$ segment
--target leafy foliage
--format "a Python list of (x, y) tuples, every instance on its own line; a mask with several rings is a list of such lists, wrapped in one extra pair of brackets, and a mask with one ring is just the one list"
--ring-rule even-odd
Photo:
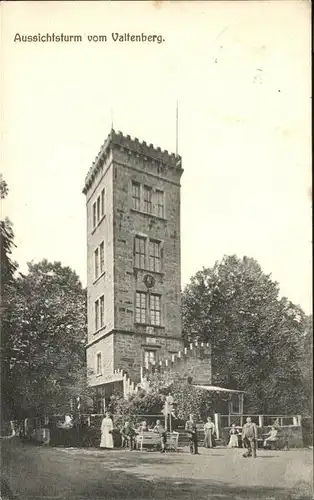
[(109, 410), (114, 416), (115, 425), (120, 426), (127, 420), (134, 424), (138, 419), (138, 415), (156, 415), (161, 414), (164, 406), (167, 395), (171, 394), (175, 403), (174, 409), (176, 417), (181, 420), (186, 420), (192, 412), (197, 420), (203, 420), (206, 416), (212, 412), (213, 404), (212, 396), (205, 391), (195, 387), (185, 381), (180, 380), (179, 376), (175, 373), (170, 371), (161, 374), (157, 373), (149, 375), (149, 384), (150, 388), (149, 392), (142, 391), (126, 400), (120, 395), (112, 396), (110, 401)]
[(86, 317), (86, 294), (75, 272), (68, 267), (63, 267), (59, 262), (51, 263), (44, 260), (38, 264), (28, 263), (29, 271), (27, 275), (17, 278), (9, 312), (11, 328), (10, 349), (7, 353), (10, 364), (9, 385), (12, 405), (15, 415), (69, 411), (69, 398), (87, 393), (85, 367)]
[(184, 380), (180, 379), (179, 375), (174, 372), (169, 371), (164, 373), (155, 373), (149, 376), (149, 382), (152, 392), (157, 392), (164, 395), (172, 395), (174, 402), (174, 411), (176, 416), (181, 420), (186, 420), (192, 412), (197, 420), (204, 420), (208, 415), (212, 415), (216, 406), (216, 398), (213, 394), (196, 387)]
[[(1, 257), (0, 262), (1, 266), (0, 270), (1, 282), (1, 289), (7, 284), (12, 283), (13, 279), (13, 275), (17, 268), (17, 264), (11, 260), (10, 255), (14, 246), (14, 235), (11, 221), (7, 218), (0, 221), (0, 251)], [(0, 199), (4, 199), (8, 193), (8, 186), (6, 182), (3, 178), (2, 174), (0, 174)], [(4, 296), (4, 289), (3, 294)]]
[[(8, 360), (9, 356), (11, 328), (9, 314), (10, 303), (14, 290), (15, 285), (14, 274), (17, 269), (17, 264), (11, 258), (11, 254), (14, 247), (14, 235), (11, 221), (6, 218), (0, 221), (0, 318), (1, 322), (0, 326), (1, 338), (1, 356), (0, 360), (1, 366), (1, 395), (0, 393), (2, 411), (0, 416), (4, 419), (10, 417), (9, 398), (6, 382), (8, 378), (9, 365)], [(4, 199), (8, 193), (8, 186), (0, 173), (0, 200)]]
[(305, 411), (308, 404), (302, 377), (301, 367), (304, 361), (303, 338), (307, 319), (303, 311), (285, 298), (279, 299), (279, 288), (277, 283), (271, 280), (271, 276), (264, 274), (258, 263), (253, 259), (245, 257), (241, 260), (235, 256), (226, 256), (212, 268), (204, 269), (193, 276), (190, 283), (184, 290), (182, 300), (182, 310), (184, 337), (187, 342), (195, 339), (210, 341), (212, 345), (213, 383), (227, 387), (246, 390), (246, 408), (247, 412), (274, 413), (301, 413)]
[(114, 414), (114, 421), (116, 426), (121, 426), (127, 420), (133, 424), (137, 423), (137, 415), (157, 415), (161, 413), (164, 404), (165, 398), (162, 394), (156, 393), (146, 393), (142, 391), (137, 394), (128, 398), (130, 399), (125, 399), (120, 395), (113, 395), (110, 400), (109, 411)]

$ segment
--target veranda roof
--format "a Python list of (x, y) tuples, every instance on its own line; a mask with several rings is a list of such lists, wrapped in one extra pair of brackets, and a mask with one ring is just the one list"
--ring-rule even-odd
[(234, 390), (220, 387), (211, 385), (195, 385), (193, 384), (195, 387), (206, 390), (210, 392), (216, 392), (235, 393), (244, 393), (245, 391), (238, 390)]

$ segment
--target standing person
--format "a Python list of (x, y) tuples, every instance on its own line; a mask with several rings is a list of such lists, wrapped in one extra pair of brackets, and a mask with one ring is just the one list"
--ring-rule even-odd
[(206, 422), (204, 426), (204, 435), (205, 433), (204, 444), (205, 448), (211, 448), (215, 447), (215, 436), (214, 438), (215, 430), (215, 426), (213, 422), (212, 421), (211, 417), (208, 417)]
[(133, 427), (132, 427), (128, 421), (126, 421), (122, 429), (121, 434), (123, 439), (122, 443), (122, 447), (125, 448), (129, 449), (131, 451), (134, 447), (134, 440), (136, 433), (136, 432)]
[(106, 412), (101, 424), (101, 438), (100, 447), (103, 448), (108, 449), (112, 449), (113, 447), (113, 438), (112, 434), (113, 428), (113, 422), (108, 412)]
[(253, 456), (253, 458), (256, 458), (257, 435), (257, 427), (255, 423), (253, 423), (251, 417), (246, 418), (246, 424), (244, 424), (242, 431), (242, 441), (244, 445), (247, 449), (247, 452), (242, 456), (246, 457), (250, 457)]
[(157, 419), (156, 424), (153, 430), (158, 433), (161, 439), (161, 452), (164, 453), (166, 452), (167, 434), (164, 427), (162, 425), (159, 419), (158, 421)]
[(238, 439), (238, 432), (234, 423), (233, 423), (229, 433), (230, 435), (230, 439), (228, 445), (229, 448), (236, 448), (239, 446)]
[(186, 422), (185, 427), (185, 431), (188, 432), (189, 436), (190, 444), (190, 450), (191, 454), (198, 454), (198, 448), (197, 429), (196, 424), (194, 420), (194, 415), (190, 413), (190, 417), (188, 421)]

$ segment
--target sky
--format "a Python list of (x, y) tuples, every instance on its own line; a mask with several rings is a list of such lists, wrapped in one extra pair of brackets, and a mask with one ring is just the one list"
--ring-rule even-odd
[[(311, 115), (310, 2), (284, 0), (264, 2), (160, 2), (1, 2), (2, 50), (2, 100), (1, 169), (11, 191), (1, 207), (2, 215), (8, 215), (14, 224), (16, 249), (13, 255), (24, 272), (28, 262), (45, 258), (71, 266), (86, 284), (86, 238), (85, 199), (82, 190), (87, 172), (110, 130), (112, 122), (115, 129), (173, 152), (176, 146), (176, 100), (179, 104), (178, 145), (183, 164), (181, 217), (182, 287), (186, 285), (194, 273), (229, 254), (253, 257), (279, 284), (281, 293), (308, 313), (312, 310), (311, 213)], [(82, 35), (82, 42), (62, 43), (14, 42), (15, 34), (31, 35), (48, 33)], [(112, 42), (111, 32), (142, 34), (162, 34), (163, 43)], [(87, 35), (107, 35), (107, 42), (88, 42)]]

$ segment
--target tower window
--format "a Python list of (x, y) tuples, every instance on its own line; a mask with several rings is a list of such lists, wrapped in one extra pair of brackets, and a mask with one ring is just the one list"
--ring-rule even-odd
[(148, 324), (156, 326), (161, 326), (161, 296), (156, 294), (152, 294), (145, 292), (136, 292), (136, 309), (135, 322), (137, 323)]
[(95, 228), (97, 223), (96, 207), (96, 201), (93, 205), (93, 228)]
[(93, 204), (93, 209), (92, 207), (93, 213), (92, 212), (93, 221), (93, 229), (97, 228), (96, 227), (101, 221), (105, 214), (105, 189), (102, 189), (101, 193), (97, 198), (97, 199)]
[(151, 240), (144, 236), (135, 236), (134, 241), (134, 266), (141, 269), (145, 269), (149, 270), (153, 272), (162, 272), (162, 253), (161, 242), (156, 240)]
[(146, 318), (147, 306), (146, 295), (148, 295), (144, 292), (136, 292), (136, 323), (146, 323)]
[(144, 353), (144, 360), (145, 368), (147, 369), (149, 368), (149, 364), (156, 364), (156, 351), (150, 350), (145, 350)]
[(95, 330), (97, 331), (104, 326), (104, 309), (105, 305), (104, 302), (104, 295), (102, 295), (99, 299), (95, 301)]
[(164, 201), (165, 195), (164, 191), (157, 189), (156, 190), (151, 187), (146, 185), (142, 186), (139, 182), (132, 181), (132, 210), (142, 211), (148, 214), (155, 215), (159, 217), (164, 218), (165, 214), (165, 210)]
[(160, 326), (161, 324), (161, 299), (160, 295), (151, 294), (150, 297), (150, 323), (153, 325)]
[(146, 238), (136, 236), (134, 242), (134, 251), (135, 261), (134, 263), (135, 267), (142, 268), (140, 269), (145, 269), (146, 245)]
[(97, 280), (104, 272), (105, 271), (104, 266), (104, 242), (105, 241), (101, 242), (100, 246), (95, 249), (94, 254), (94, 279)]
[(136, 183), (137, 182), (132, 182), (132, 208), (135, 210), (140, 210), (140, 184)]
[(97, 201), (97, 223), (99, 222), (101, 217), (100, 212), (101, 214), (100, 209), (101, 208), (100, 205), (101, 205), (100, 200), (100, 196), (98, 196)]
[(161, 272), (161, 247), (160, 242), (152, 240), (150, 240), (149, 243), (149, 270), (157, 272)]
[(105, 189), (102, 189), (101, 193), (100, 202), (100, 207), (101, 217), (103, 217), (105, 213)]
[(101, 375), (102, 373), (102, 358), (101, 353), (97, 353), (96, 356), (96, 375)]
[(104, 271), (104, 243), (103, 241), (100, 245), (99, 249), (100, 253), (100, 273), (102, 274)]
[(156, 190), (155, 195), (155, 211), (156, 215), (160, 217), (164, 217), (164, 192), (160, 190)]
[(94, 252), (94, 275), (95, 279), (97, 279), (99, 275), (99, 251), (97, 247), (96, 250)]
[(148, 213), (152, 213), (152, 188), (148, 187), (149, 186), (144, 186), (144, 212)]
[(99, 307), (100, 317), (99, 324), (100, 322), (100, 327), (101, 329), (104, 325), (104, 295), (100, 297), (99, 302)]
[(99, 301), (97, 301), (99, 300), (95, 301), (95, 307), (94, 311), (95, 317), (95, 330), (97, 331), (99, 328)]

